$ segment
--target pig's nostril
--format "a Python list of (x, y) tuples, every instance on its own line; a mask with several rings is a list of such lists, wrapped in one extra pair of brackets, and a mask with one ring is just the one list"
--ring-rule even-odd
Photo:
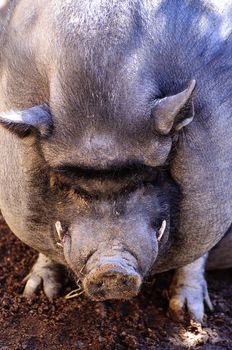
[(122, 281), (122, 285), (127, 286), (131, 283), (129, 281), (125, 279), (125, 280)]

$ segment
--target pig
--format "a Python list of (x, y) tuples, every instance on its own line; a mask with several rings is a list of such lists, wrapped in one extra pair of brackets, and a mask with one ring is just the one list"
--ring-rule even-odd
[[(16, 236), (39, 252), (39, 257), (27, 279), (24, 294), (30, 298), (42, 284), (47, 297), (51, 298), (58, 294), (62, 284), (61, 271), (64, 265), (81, 281), (85, 292), (92, 300), (127, 299), (137, 295), (145, 276), (176, 269), (170, 289), (170, 311), (179, 318), (183, 317), (185, 304), (191, 317), (202, 322), (205, 302), (212, 310), (204, 274), (208, 252), (222, 239), (218, 247), (209, 254), (209, 267), (220, 267), (218, 256), (226, 249), (231, 251), (231, 231), (232, 189), (230, 176), (232, 167), (232, 100), (231, 95), (232, 79), (231, 70), (232, 48), (232, 4), (213, 0), (111, 0), (82, 1), (66, 0), (23, 0), (5, 1), (0, 8), (0, 143), (1, 157), (0, 180), (0, 208), (7, 223)], [(227, 253), (227, 266), (231, 266), (232, 260)]]

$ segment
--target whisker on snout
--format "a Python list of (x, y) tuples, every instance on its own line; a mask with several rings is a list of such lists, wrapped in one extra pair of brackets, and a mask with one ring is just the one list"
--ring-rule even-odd
[(85, 268), (86, 264), (84, 264), (79, 272), (80, 275), (84, 276), (84, 273), (83, 272)]

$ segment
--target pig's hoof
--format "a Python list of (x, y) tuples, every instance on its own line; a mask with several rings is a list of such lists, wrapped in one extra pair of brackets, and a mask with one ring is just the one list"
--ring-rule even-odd
[(193, 284), (180, 284), (174, 282), (171, 287), (170, 292), (169, 309), (172, 316), (177, 320), (182, 321), (185, 319), (186, 311), (192, 320), (202, 323), (203, 322), (204, 312), (204, 301), (211, 311), (213, 310), (213, 307), (209, 297), (207, 288), (207, 284), (205, 280), (200, 280), (202, 281), (197, 281)]
[(51, 260), (42, 254), (40, 254), (30, 273), (24, 280), (26, 283), (23, 294), (27, 298), (32, 298), (40, 288), (43, 288), (45, 294), (50, 301), (54, 297), (58, 295), (62, 287), (62, 282), (63, 272), (60, 265)]

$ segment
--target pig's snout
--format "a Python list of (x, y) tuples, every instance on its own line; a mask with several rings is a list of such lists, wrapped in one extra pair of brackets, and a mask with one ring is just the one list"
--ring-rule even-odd
[(111, 299), (129, 299), (137, 295), (140, 289), (142, 279), (139, 273), (137, 273), (134, 267), (128, 264), (128, 262), (120, 257), (114, 256), (112, 257), (104, 257), (100, 259), (96, 267), (89, 272), (84, 279), (83, 284), (84, 289), (89, 298), (96, 301)]

